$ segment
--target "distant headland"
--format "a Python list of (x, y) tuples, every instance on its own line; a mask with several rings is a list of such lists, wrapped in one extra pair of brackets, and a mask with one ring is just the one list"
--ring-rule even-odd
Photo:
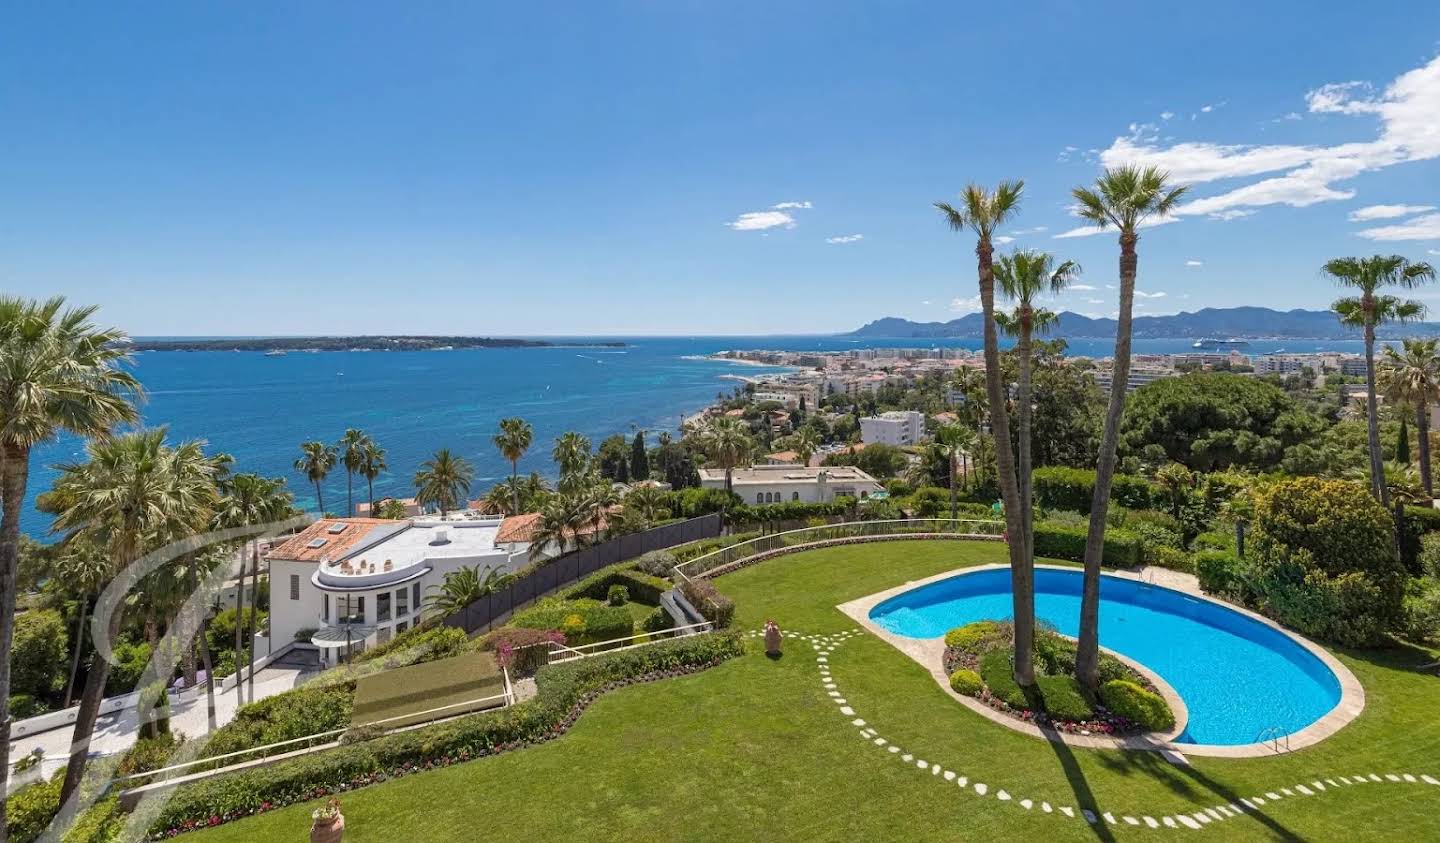
[(403, 336), (342, 336), (306, 337), (159, 339), (136, 339), (129, 346), (135, 351), (244, 351), (273, 353), (331, 351), (416, 351), (491, 348), (599, 347), (604, 348), (625, 347), (627, 343), (616, 341), (554, 341), (527, 339), (462, 336)]

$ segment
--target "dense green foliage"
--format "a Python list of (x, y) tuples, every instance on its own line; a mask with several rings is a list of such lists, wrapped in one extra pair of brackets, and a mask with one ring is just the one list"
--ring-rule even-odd
[(1199, 550), (1193, 557), (1193, 562), (1200, 586), (1205, 592), (1222, 595), (1235, 592), (1239, 586), (1242, 567), (1242, 561), (1227, 550)]
[(421, 626), (414, 627), (392, 638), (389, 642), (365, 650), (354, 657), (351, 663), (357, 665), (372, 665), (379, 669), (386, 669), (451, 657), (464, 651), (468, 643), (467, 635), (463, 630), (444, 626)]
[(200, 753), (205, 758), (346, 727), (349, 723), (353, 701), (354, 683), (344, 683), (338, 685), (323, 687), (304, 686), (295, 690), (262, 699), (241, 707), (232, 721), (216, 731)]
[(1156, 379), (1136, 390), (1126, 404), (1121, 437), (1121, 453), (1153, 459), (1157, 447), (1165, 459), (1181, 463), (1194, 470), (1209, 471), (1235, 466), (1266, 470), (1279, 465), (1288, 447), (1310, 441), (1327, 427), (1324, 420), (1298, 407), (1281, 388), (1259, 379), (1226, 373), (1193, 373), (1178, 377)]
[[(1033, 473), (1033, 485), (1036, 503), (1042, 508), (1064, 510), (1088, 514), (1091, 508), (1094, 490), (1095, 470), (1050, 466), (1035, 469)], [(1111, 494), (1112, 504), (1134, 509), (1149, 509), (1155, 498), (1155, 491), (1150, 482), (1140, 477), (1118, 474), (1113, 479)]]
[[(621, 585), (628, 591), (628, 599), (652, 605), (658, 603), (661, 594), (670, 589), (670, 582), (657, 576), (637, 570), (638, 562), (625, 562), (603, 568), (563, 590), (561, 596), (566, 599), (589, 599), (598, 600), (607, 599), (611, 588)], [(669, 561), (665, 556), (659, 556), (663, 551), (649, 553), (640, 559), (650, 558), (648, 564), (655, 565), (657, 559)], [(662, 563), (654, 569), (659, 570), (665, 568)]]
[(731, 599), (719, 591), (709, 579), (685, 580), (680, 590), (682, 594), (695, 610), (717, 627), (722, 628), (729, 626), (734, 615), (735, 605)]
[(39, 838), (59, 810), (62, 775), (49, 780), (25, 787), (9, 795), (6, 800), (7, 814), (7, 829), (11, 843), (29, 843)]
[(949, 685), (956, 693), (966, 696), (977, 696), (982, 688), (982, 683), (980, 675), (973, 670), (961, 668), (952, 672), (949, 677)]
[(11, 659), (11, 693), (44, 698), (63, 688), (67, 675), (68, 633), (61, 613), (51, 610), (25, 612), (15, 618)]
[(212, 817), (225, 820), (327, 794), (342, 785), (370, 783), (438, 764), (443, 766), (550, 739), (572, 725), (590, 695), (613, 683), (707, 667), (738, 655), (743, 650), (736, 635), (718, 634), (680, 638), (542, 669), (536, 676), (537, 696), (506, 708), (461, 718), (416, 730), (406, 731), (265, 767), (201, 781), (176, 790), (150, 828), (155, 835), (209, 824)]
[(1175, 717), (1162, 697), (1133, 682), (1121, 678), (1103, 682), (1098, 691), (1101, 702), (1113, 713), (1134, 721), (1148, 731), (1165, 731), (1174, 727)]
[(606, 641), (629, 636), (633, 631), (633, 618), (623, 606), (611, 606), (597, 600), (586, 598), (570, 600), (552, 597), (543, 599), (514, 615), (509, 624), (513, 626), (543, 630), (555, 630), (564, 634), (567, 643), (576, 644)]
[[(1058, 526), (1043, 523), (1036, 525), (1034, 532), (1034, 551), (1036, 555), (1079, 562), (1083, 561), (1087, 532), (1084, 527)], [(1105, 534), (1102, 562), (1105, 566), (1127, 568), (1134, 567), (1142, 563), (1142, 541), (1138, 536), (1125, 530), (1111, 528)]]

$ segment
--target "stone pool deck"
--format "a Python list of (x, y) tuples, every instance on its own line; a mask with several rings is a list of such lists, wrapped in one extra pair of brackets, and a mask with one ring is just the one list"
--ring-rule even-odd
[[(1175, 761), (1183, 762), (1185, 754), (1206, 756), (1240, 758), (1267, 756), (1311, 746), (1330, 736), (1357, 717), (1365, 706), (1364, 690), (1354, 675), (1327, 650), (1248, 610), (1201, 594), (1196, 577), (1156, 568), (1145, 568), (1135, 572), (1105, 571), (1106, 575), (1160, 586), (1220, 605), (1276, 630), (1312, 653), (1334, 673), (1341, 687), (1341, 700), (1331, 711), (1311, 725), (1281, 740), (1278, 745), (1269, 742), (1235, 745), (1172, 743), (1183, 730), (1188, 717), (1184, 702), (1172, 688), (1147, 667), (1112, 651), (1106, 650), (1141, 672), (1154, 683), (1176, 714), (1176, 727), (1165, 735), (1117, 737), (1068, 733), (1042, 728), (993, 709), (978, 700), (954, 692), (942, 670), (943, 638), (917, 639), (897, 635), (872, 622), (869, 612), (883, 601), (925, 585), (960, 575), (995, 569), (1009, 569), (1007, 564), (991, 564), (957, 569), (907, 583), (839, 605), (838, 609), (865, 629), (919, 663), (948, 695), (978, 714), (994, 722), (1033, 737), (1088, 748), (1156, 751)], [(1039, 565), (1035, 568), (1075, 571), (1068, 567)]]

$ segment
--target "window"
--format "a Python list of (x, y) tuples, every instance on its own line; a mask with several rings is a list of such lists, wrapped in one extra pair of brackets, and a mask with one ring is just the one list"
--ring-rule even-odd
[(421, 587), (418, 581), (412, 585), (412, 602), (416, 609), (418, 611), (422, 604), (421, 601)]
[(330, 603), (329, 594), (322, 593), (322, 608), (321, 617), (322, 621), (328, 623), (330, 619)]
[(391, 639), (392, 631), (391, 627), (382, 627), (378, 630), (377, 637), (377, 644), (382, 645), (386, 643)]
[(383, 592), (376, 595), (376, 622), (382, 622), (389, 621), (391, 616), (391, 594), (388, 592)]
[(290, 594), (290, 600), (300, 600), (300, 578), (298, 574), (291, 574), (289, 578)]
[(765, 503), (764, 493), (756, 493), (756, 504)]
[(338, 623), (359, 624), (365, 623), (365, 596), (341, 595), (337, 597), (337, 619)]
[(409, 614), (409, 592), (408, 588), (401, 588), (395, 592), (396, 604), (396, 617), (402, 617)]
[(407, 622), (401, 622), (396, 625), (395, 630), (397, 635), (404, 633), (407, 630), (408, 626)]
[(800, 495), (798, 491), (792, 493), (792, 501), (800, 501)]

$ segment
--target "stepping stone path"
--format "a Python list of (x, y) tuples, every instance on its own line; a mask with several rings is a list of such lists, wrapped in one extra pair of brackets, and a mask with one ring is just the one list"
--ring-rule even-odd
[[(1440, 779), (1428, 774), (1392, 773), (1361, 775), (1317, 779), (1229, 803), (1196, 811), (1192, 814), (1179, 813), (1159, 817), (1121, 815), (1120, 820), (1109, 810), (1100, 815), (1088, 808), (1077, 809), (1067, 805), (1052, 806), (1049, 802), (1038, 802), (1043, 814), (1096, 824), (1102, 821), (1112, 825), (1143, 826), (1148, 829), (1199, 830), (1205, 825), (1230, 819), (1255, 810), (1269, 802), (1284, 802), (1286, 797), (1321, 796), (1331, 789), (1358, 784), (1390, 782), (1440, 786)], [(842, 693), (832, 672), (829, 657), (848, 640), (861, 634), (861, 629), (855, 628), (844, 632), (824, 634), (786, 633), (789, 640), (808, 643), (815, 654), (821, 688), (826, 698), (836, 703), (839, 711), (868, 743), (899, 757), (903, 763), (927, 774), (937, 781), (952, 782), (982, 798), (991, 794), (991, 786), (982, 782), (971, 783), (967, 777), (938, 763), (919, 759), (879, 734), (877, 729), (859, 716)], [(1014, 796), (1005, 789), (995, 789), (994, 796), (999, 803), (1011, 802), (1028, 811), (1038, 803), (1029, 798)], [(763, 629), (744, 633), (748, 638), (763, 638)]]

